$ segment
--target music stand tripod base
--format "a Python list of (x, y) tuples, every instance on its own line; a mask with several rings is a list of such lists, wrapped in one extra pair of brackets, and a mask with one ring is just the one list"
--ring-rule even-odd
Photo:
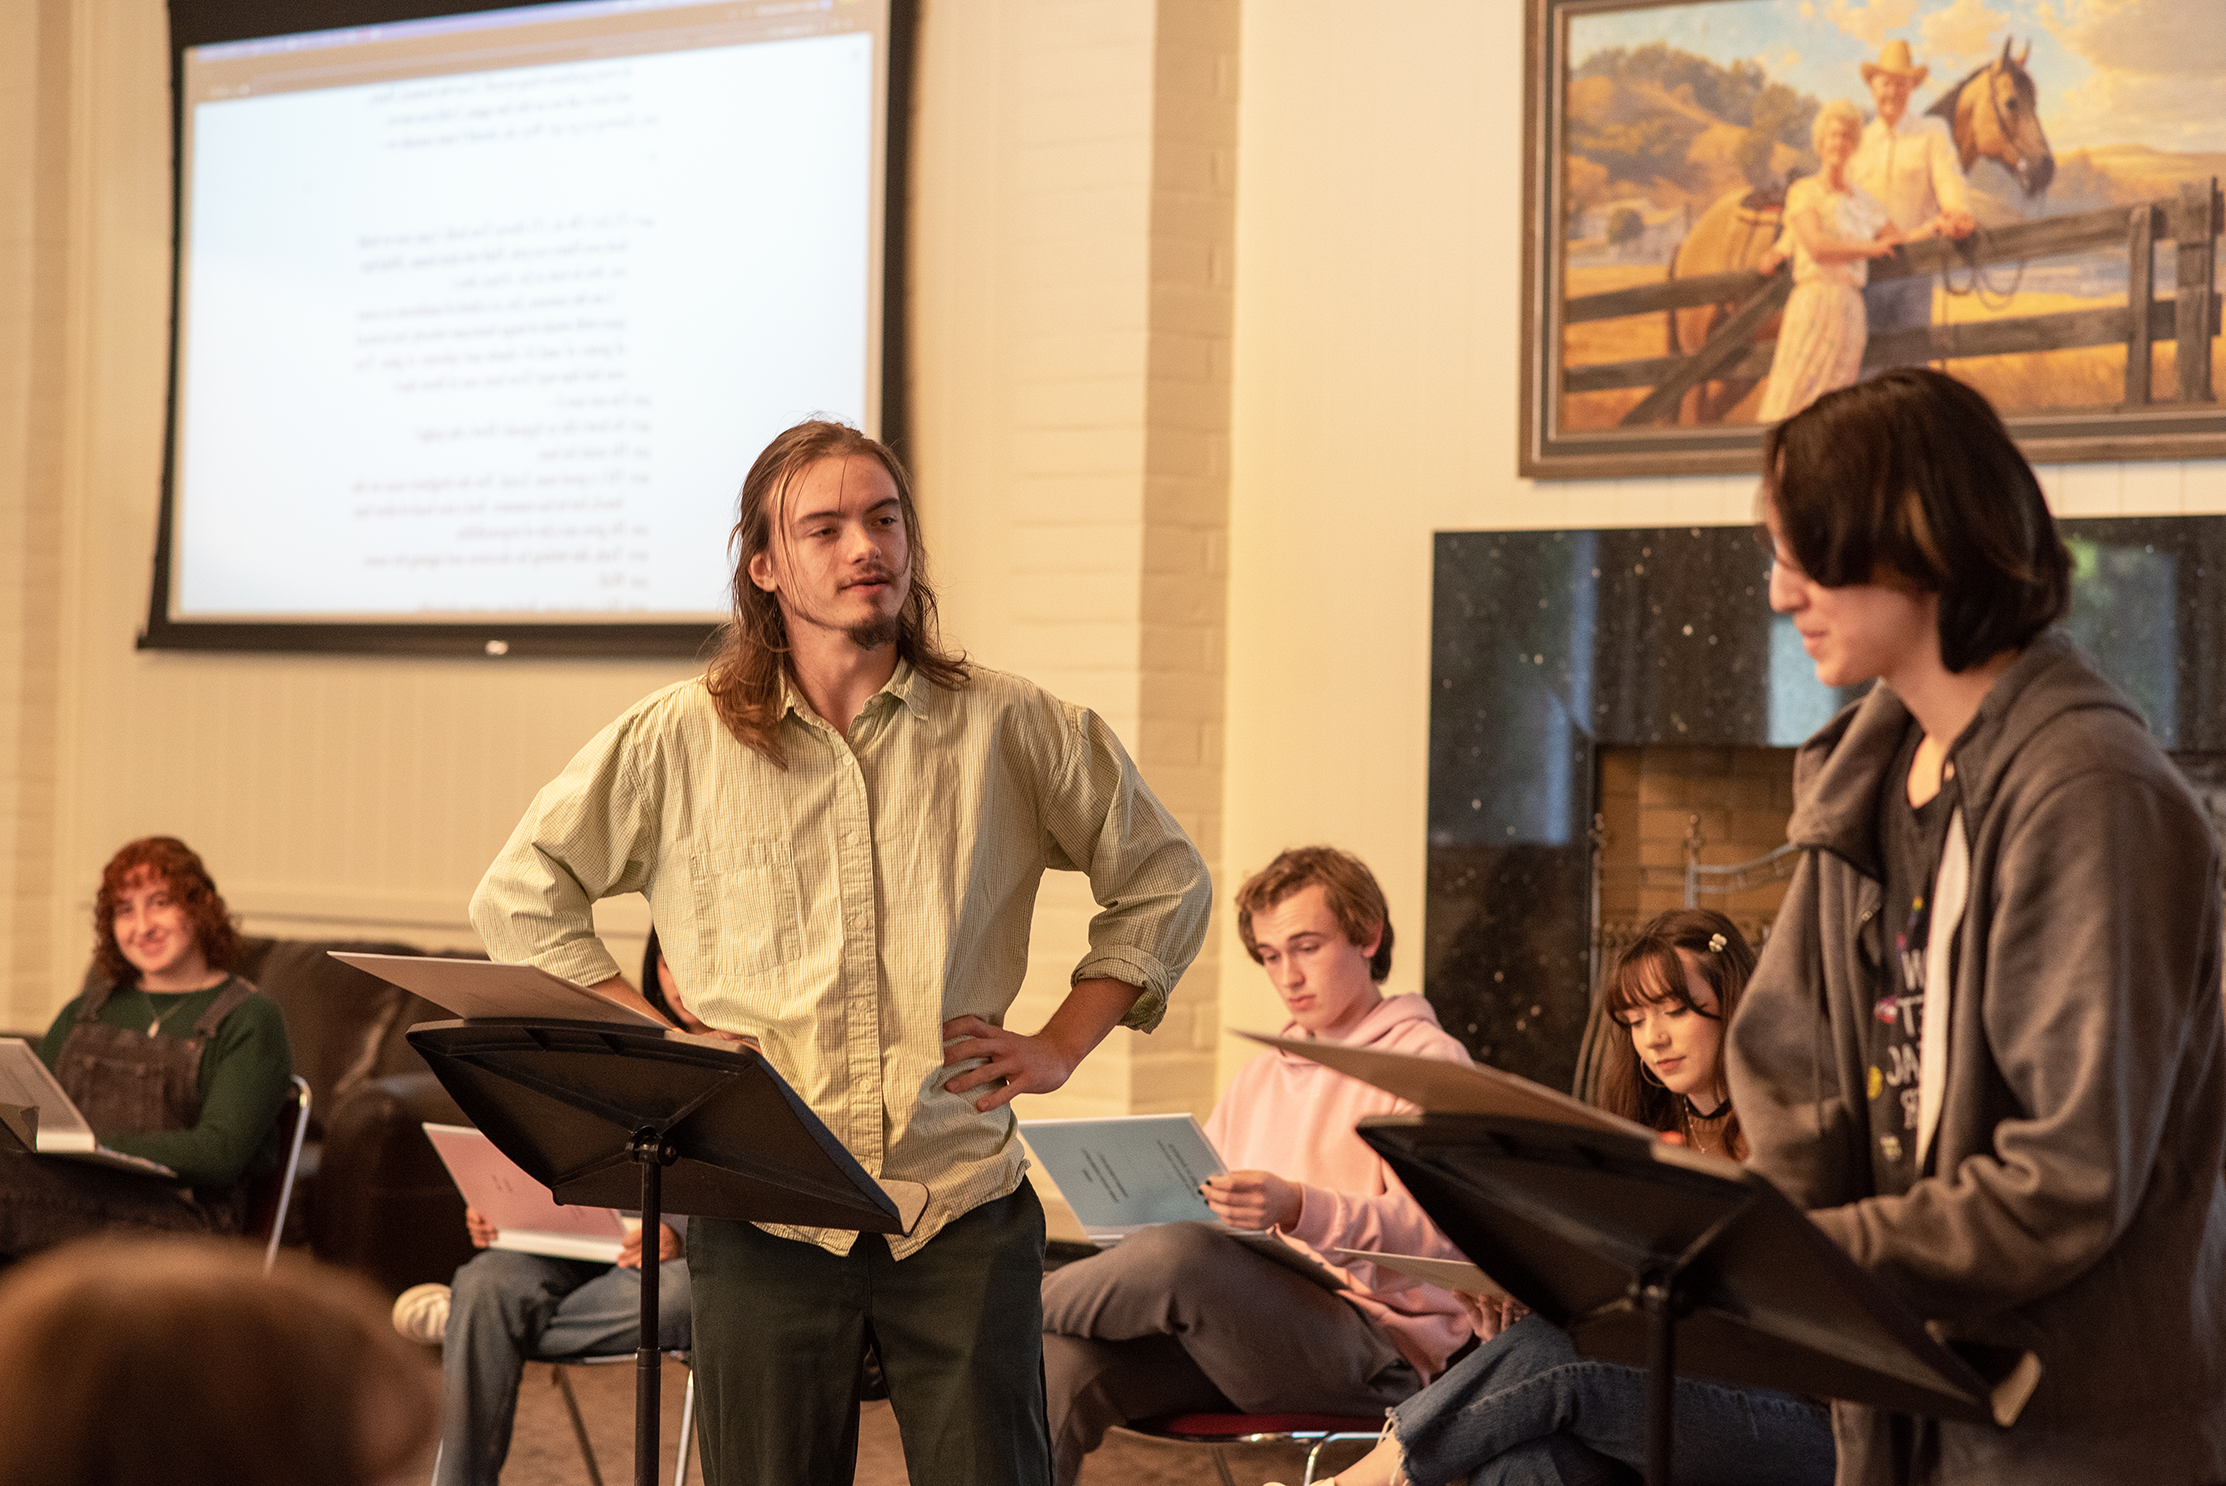
[(412, 1028), (407, 1037), (463, 1111), (499, 1149), (566, 1204), (640, 1208), (643, 1257), (637, 1359), (636, 1486), (654, 1486), (659, 1446), (658, 1227), (667, 1213), (890, 1234), (908, 1232), (924, 1206), (927, 1191), (915, 1184), (880, 1183), (858, 1164), (756, 1049), (720, 1039), (596, 1021), (492, 1019), (430, 1023)]

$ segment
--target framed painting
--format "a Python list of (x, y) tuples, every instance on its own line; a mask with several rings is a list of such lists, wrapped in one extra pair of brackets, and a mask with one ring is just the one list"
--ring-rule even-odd
[(2219, 286), (2226, 166), (2226, 5), (2214, 0), (1528, 0), (1521, 474), (1572, 477), (1752, 470), (1764, 427), (1828, 390), (1895, 365), (1931, 364), (1981, 389), (2035, 462), (2226, 456)]

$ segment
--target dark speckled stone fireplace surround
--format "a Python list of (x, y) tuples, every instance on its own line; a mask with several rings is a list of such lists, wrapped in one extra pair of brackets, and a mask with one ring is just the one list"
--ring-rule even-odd
[[(1427, 993), (1445, 1024), (1482, 1060), (1560, 1088), (1571, 1084), (1589, 998), (1591, 824), (1598, 804), (1597, 748), (1625, 744), (1795, 746), (1852, 696), (1821, 687), (1791, 627), (1766, 607), (1767, 559), (1748, 527), (1685, 527), (1623, 530), (1439, 533), (1435, 553), (1425, 970)], [(2060, 525), (2078, 563), (2070, 630), (2148, 716), (2162, 743), (2211, 797), (2226, 753), (2226, 516), (2067, 520)]]

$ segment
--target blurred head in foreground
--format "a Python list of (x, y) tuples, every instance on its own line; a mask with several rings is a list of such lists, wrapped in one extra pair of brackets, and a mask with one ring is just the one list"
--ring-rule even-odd
[(379, 1296), (354, 1276), (288, 1256), (266, 1277), (259, 1252), (244, 1245), (207, 1240), (117, 1238), (68, 1245), (26, 1262), (0, 1278), (0, 1486), (108, 1486), (157, 1482), (178, 1486), (384, 1486), (413, 1468), (437, 1429), (436, 1382), (426, 1358), (395, 1335)]

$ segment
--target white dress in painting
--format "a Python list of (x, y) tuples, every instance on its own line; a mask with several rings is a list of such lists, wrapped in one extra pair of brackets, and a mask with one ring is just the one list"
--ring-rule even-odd
[[(1786, 236), (1791, 240), (1794, 287), (1784, 310), (1769, 378), (1757, 417), (1772, 424), (1802, 410), (1823, 393), (1856, 381), (1865, 348), (1867, 329), (1862, 290), (1867, 281), (1868, 263), (1863, 259), (1834, 263), (1818, 263), (1789, 226)], [(1787, 192), (1785, 219), (1804, 209), (1814, 209), (1827, 234), (1843, 239), (1870, 240), (1888, 220), (1879, 202), (1858, 187), (1833, 193), (1819, 175), (1796, 180)]]

